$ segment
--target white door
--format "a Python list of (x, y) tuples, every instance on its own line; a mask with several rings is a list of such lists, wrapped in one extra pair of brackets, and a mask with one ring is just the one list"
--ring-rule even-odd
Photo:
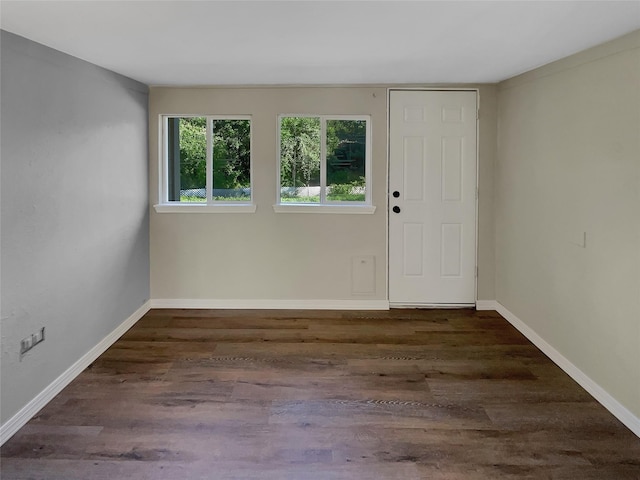
[(475, 303), (476, 267), (476, 207), (477, 93), (473, 91), (413, 91), (391, 90), (389, 106), (389, 299), (392, 305), (462, 305)]

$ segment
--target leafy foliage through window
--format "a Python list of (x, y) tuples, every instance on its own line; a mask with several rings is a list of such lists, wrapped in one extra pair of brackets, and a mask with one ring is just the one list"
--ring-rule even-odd
[(167, 117), (165, 125), (165, 146), (167, 194), (166, 201), (186, 203), (251, 202), (251, 122), (249, 118), (185, 117)]
[(370, 148), (369, 121), (368, 117), (340, 116), (281, 116), (279, 126), (280, 155), (279, 170), (280, 203), (370, 203), (370, 194), (368, 187), (368, 177)]

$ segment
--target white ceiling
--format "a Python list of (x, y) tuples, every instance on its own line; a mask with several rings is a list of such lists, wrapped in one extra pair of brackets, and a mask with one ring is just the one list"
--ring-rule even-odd
[(432, 83), (464, 83), (497, 82), (640, 28), (640, 0), (622, 1), (214, 1), (56, 1), (2, 0), (0, 4), (1, 28), (151, 85)]

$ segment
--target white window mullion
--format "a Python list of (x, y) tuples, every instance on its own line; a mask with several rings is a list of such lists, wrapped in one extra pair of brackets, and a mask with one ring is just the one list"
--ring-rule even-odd
[(277, 204), (282, 203), (282, 180), (281, 173), (282, 151), (282, 143), (281, 134), (282, 128), (281, 128), (283, 116), (278, 114), (277, 121), (277, 137), (276, 141), (277, 149), (277, 170), (276, 174), (277, 178), (277, 190), (276, 194)]
[(168, 140), (168, 117), (161, 116), (160, 119), (160, 132), (159, 130), (160, 140), (159, 151), (162, 151), (160, 170), (163, 176), (159, 179), (160, 203), (169, 203), (169, 168), (168, 161), (169, 163)]
[(212, 204), (213, 176), (213, 120), (211, 117), (207, 117), (206, 124), (206, 200), (207, 204)]
[(326, 118), (322, 116), (320, 118), (320, 125), (321, 129), (320, 134), (320, 143), (321, 141), (320, 150), (320, 203), (325, 205), (326, 201), (326, 134)]
[(371, 118), (365, 118), (366, 126), (366, 133), (365, 146), (366, 150), (365, 161), (365, 204), (372, 204), (372, 141)]

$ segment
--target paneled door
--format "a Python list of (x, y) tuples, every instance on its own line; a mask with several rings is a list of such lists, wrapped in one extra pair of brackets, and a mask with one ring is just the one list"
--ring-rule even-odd
[(477, 105), (477, 91), (389, 90), (389, 300), (392, 305), (470, 305), (475, 303), (476, 279)]

